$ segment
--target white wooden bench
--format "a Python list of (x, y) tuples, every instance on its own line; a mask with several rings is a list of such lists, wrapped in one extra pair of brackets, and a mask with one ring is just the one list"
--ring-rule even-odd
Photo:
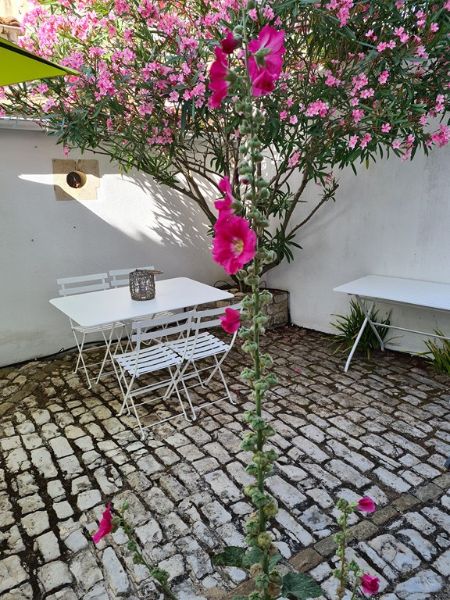
[(380, 344), (381, 348), (384, 352), (384, 344), (378, 332), (377, 327), (387, 328), (443, 339), (450, 339), (450, 337), (438, 335), (433, 332), (425, 332), (392, 325), (387, 326), (383, 324), (372, 321), (369, 316), (376, 301), (420, 307), (440, 311), (450, 312), (450, 284), (425, 281), (387, 276), (369, 275), (334, 288), (335, 292), (344, 293), (354, 297), (365, 315), (365, 319), (347, 359), (344, 369), (346, 373), (367, 324), (371, 327)]

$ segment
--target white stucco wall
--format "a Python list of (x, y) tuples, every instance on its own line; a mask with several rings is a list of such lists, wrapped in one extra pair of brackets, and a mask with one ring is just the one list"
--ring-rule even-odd
[[(163, 277), (188, 276), (206, 283), (213, 283), (223, 277), (223, 271), (213, 263), (208, 250), (209, 243), (204, 217), (189, 200), (164, 189), (140, 176), (134, 180), (128, 176), (121, 176), (107, 159), (99, 158), (101, 181), (97, 201), (56, 201), (52, 183), (52, 158), (63, 158), (62, 149), (42, 132), (0, 130), (0, 270), (1, 274), (0, 313), (0, 365), (46, 355), (73, 346), (73, 339), (65, 317), (47, 302), (57, 295), (55, 280), (60, 277), (108, 271), (114, 269), (153, 264), (164, 272)], [(69, 158), (81, 157), (74, 152)]]
[[(304, 249), (296, 251), (294, 263), (281, 265), (269, 275), (269, 285), (288, 289), (291, 293), (291, 316), (295, 324), (331, 333), (330, 321), (333, 313), (347, 313), (348, 297), (331, 291), (335, 286), (368, 274), (389, 275), (450, 283), (450, 147), (433, 151), (428, 158), (421, 154), (411, 163), (405, 163), (395, 157), (370, 166), (368, 171), (362, 165), (356, 178), (350, 169), (336, 174), (341, 183), (335, 202), (323, 207), (299, 233), (297, 241)], [(431, 332), (439, 326), (450, 335), (450, 318), (442, 313), (395, 307), (392, 314), (393, 324)], [(408, 335), (394, 340), (395, 348), (422, 352), (424, 347), (420, 337)], [(314, 202), (315, 186), (311, 183), (307, 195), (308, 202)], [(305, 206), (301, 205), (297, 212), (298, 219), (307, 214)]]

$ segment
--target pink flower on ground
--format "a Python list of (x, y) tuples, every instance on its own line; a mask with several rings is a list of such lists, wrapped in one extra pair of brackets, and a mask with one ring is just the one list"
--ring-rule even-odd
[(103, 537), (109, 534), (112, 530), (112, 517), (111, 506), (109, 503), (102, 515), (99, 525), (98, 529), (92, 537), (92, 539), (96, 545)]
[(229, 83), (227, 77), (229, 72), (228, 67), (228, 61), (227, 54), (220, 48), (216, 46), (215, 51), (216, 60), (212, 64), (210, 70), (210, 81), (208, 87), (213, 93), (209, 99), (209, 107), (214, 109), (220, 107), (223, 100), (228, 94)]
[(239, 47), (240, 45), (240, 40), (236, 38), (235, 38), (232, 32), (228, 30), (226, 37), (221, 41), (221, 47), (224, 53), (229, 55), (233, 53), (235, 49)]
[(366, 573), (361, 576), (361, 588), (363, 592), (366, 596), (371, 596), (379, 592), (380, 582), (378, 577)]
[(248, 221), (241, 217), (235, 215), (231, 215), (224, 219), (219, 219), (215, 225), (215, 236), (213, 240), (213, 245), (212, 254), (214, 261), (221, 265), (228, 274), (233, 275), (254, 258), (256, 251), (256, 244), (257, 238), (255, 232), (251, 229)]
[(240, 326), (240, 311), (230, 308), (226, 308), (224, 315), (220, 317), (221, 326), (223, 330), (227, 333), (232, 334), (238, 330)]
[(283, 56), (285, 52), (284, 41), (284, 31), (275, 29), (269, 25), (265, 25), (261, 30), (257, 39), (250, 41), (248, 48), (252, 54), (248, 60), (248, 70), (252, 85), (252, 92), (253, 96), (261, 96), (266, 95), (274, 89), (275, 83), (279, 78), (281, 74), (283, 62)]
[(357, 509), (362, 512), (367, 513), (367, 514), (375, 512), (376, 508), (376, 504), (374, 500), (370, 497), (368, 496), (364, 496), (358, 501), (357, 505)]

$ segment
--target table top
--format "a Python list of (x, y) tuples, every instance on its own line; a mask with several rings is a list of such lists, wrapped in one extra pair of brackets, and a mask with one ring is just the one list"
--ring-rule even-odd
[(88, 327), (128, 320), (134, 320), (161, 312), (179, 310), (184, 308), (232, 298), (234, 296), (228, 292), (196, 281), (188, 278), (182, 277), (156, 281), (156, 291), (154, 299), (147, 301), (136, 301), (131, 299), (130, 291), (128, 286), (61, 297), (51, 299), (50, 303), (61, 311), (80, 326)]
[(403, 304), (407, 304), (441, 310), (450, 310), (450, 283), (443, 283), (387, 276), (369, 275), (334, 288), (334, 291), (383, 301), (398, 302)]

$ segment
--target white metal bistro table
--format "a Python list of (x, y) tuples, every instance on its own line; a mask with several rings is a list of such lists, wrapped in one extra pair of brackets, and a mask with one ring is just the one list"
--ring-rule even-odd
[[(185, 277), (179, 277), (156, 282), (155, 298), (148, 301), (138, 301), (132, 300), (128, 286), (72, 295), (51, 299), (50, 303), (79, 325), (86, 327), (113, 324), (110, 339), (112, 339), (114, 324), (132, 321), (160, 313), (180, 310), (190, 307), (195, 307), (212, 302), (234, 298), (232, 294), (228, 292)], [(107, 344), (105, 359), (111, 346)]]
[[(370, 315), (376, 301), (400, 304), (446, 312), (450, 312), (450, 283), (443, 283), (387, 276), (369, 275), (334, 288), (334, 291), (354, 296), (365, 316), (363, 323), (346, 362), (344, 371), (347, 372), (362, 335), (367, 325), (371, 327), (380, 344), (381, 350), (384, 350), (384, 344), (376, 327), (388, 328), (443, 339), (450, 339), (449, 337), (402, 327), (377, 323), (371, 320)], [(367, 299), (371, 304), (366, 305)]]

